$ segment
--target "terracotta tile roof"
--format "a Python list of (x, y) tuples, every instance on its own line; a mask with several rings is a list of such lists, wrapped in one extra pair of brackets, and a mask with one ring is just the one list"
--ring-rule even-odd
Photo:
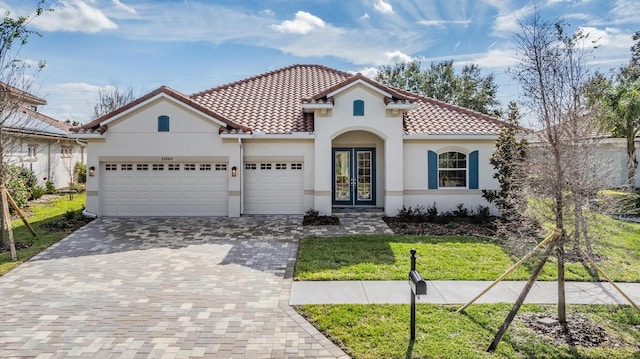
[(272, 134), (313, 131), (313, 116), (302, 112), (302, 103), (333, 103), (334, 99), (327, 96), (336, 90), (358, 80), (362, 80), (382, 90), (391, 94), (392, 98), (385, 98), (385, 103), (395, 103), (399, 104), (414, 103), (419, 107), (409, 111), (404, 116), (404, 129), (406, 134), (462, 135), (497, 134), (500, 127), (505, 125), (504, 122), (486, 115), (436, 100), (424, 97), (396, 88), (382, 85), (360, 74), (351, 74), (319, 65), (293, 65), (281, 69), (197, 93), (191, 96), (193, 100), (230, 120), (259, 132)]
[(471, 110), (431, 98), (421, 96), (396, 88), (396, 91), (415, 98), (418, 108), (406, 112), (404, 116), (404, 128), (405, 134), (451, 135), (494, 135), (498, 133), (500, 127), (507, 125), (507, 123), (496, 118)]
[(385, 103), (402, 104), (415, 103), (418, 107), (405, 113), (404, 118), (404, 134), (455, 135), (474, 135), (497, 134), (499, 128), (506, 124), (502, 121), (480, 113), (432, 99), (420, 96), (401, 89), (382, 85), (360, 74), (352, 74), (319, 65), (294, 65), (207, 90), (188, 96), (164, 86), (113, 112), (77, 128), (70, 129), (79, 133), (104, 133), (107, 128), (103, 122), (159, 94), (164, 93), (227, 124), (219, 131), (230, 134), (244, 134), (256, 132), (270, 134), (284, 134), (315, 131), (313, 113), (305, 113), (301, 105), (311, 103), (318, 104), (333, 103), (334, 99), (328, 96), (333, 92), (356, 81), (361, 80), (391, 95), (384, 99)]
[(230, 120), (259, 132), (274, 134), (283, 134), (295, 132), (313, 132), (313, 116), (305, 115), (302, 110), (302, 99), (310, 98), (352, 77), (352, 74), (317, 65), (294, 65), (288, 67), (197, 93), (191, 96), (194, 101), (224, 116)]
[(185, 95), (166, 86), (163, 86), (121, 107), (90, 122), (81, 126), (69, 129), (74, 132), (87, 134), (92, 133), (102, 134), (107, 131), (108, 126), (104, 124), (107, 120), (132, 108), (162, 93), (186, 104), (191, 107), (200, 111), (226, 124), (226, 128), (238, 130), (251, 133), (251, 129), (236, 123), (214, 112), (210, 109), (195, 102)]

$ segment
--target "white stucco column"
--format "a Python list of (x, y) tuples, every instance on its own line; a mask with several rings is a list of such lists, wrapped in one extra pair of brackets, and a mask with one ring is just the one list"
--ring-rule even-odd
[[(239, 217), (241, 213), (241, 192), (242, 174), (243, 172), (241, 167), (242, 163), (241, 159), (242, 153), (242, 144), (239, 140), (234, 150), (231, 150), (229, 154), (228, 173), (229, 178), (228, 189), (228, 217)], [(234, 166), (236, 169), (236, 175), (235, 178), (232, 174)]]
[(401, 135), (399, 136), (388, 136), (385, 141), (385, 180), (384, 203), (385, 214), (388, 216), (396, 216), (398, 211), (403, 205), (403, 155), (403, 140)]
[(331, 138), (325, 134), (319, 135), (317, 131), (314, 146), (314, 209), (323, 215), (330, 215), (332, 212), (332, 203), (331, 199), (332, 193), (332, 188), (331, 184), (332, 178), (332, 163)]

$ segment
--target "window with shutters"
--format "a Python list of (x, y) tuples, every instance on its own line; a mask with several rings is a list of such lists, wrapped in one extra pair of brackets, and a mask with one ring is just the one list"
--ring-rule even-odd
[(428, 189), (451, 188), (459, 188), (478, 189), (479, 180), (478, 175), (478, 150), (467, 153), (456, 151), (445, 151), (438, 153), (432, 151), (428, 151)]

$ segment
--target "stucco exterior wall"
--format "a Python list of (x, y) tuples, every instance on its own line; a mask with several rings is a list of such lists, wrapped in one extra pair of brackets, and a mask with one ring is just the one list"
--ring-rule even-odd
[[(13, 140), (8, 148), (6, 159), (9, 164), (31, 169), (38, 179), (38, 185), (44, 185), (46, 181), (52, 181), (56, 188), (64, 188), (69, 186), (70, 181), (75, 163), (84, 161), (84, 157), (85, 149), (76, 143), (75, 140), (30, 136), (21, 136)], [(35, 155), (29, 156), (29, 147), (35, 145), (36, 151)], [(63, 147), (71, 149), (71, 153), (67, 152), (63, 153)]]
[[(497, 180), (493, 178), (493, 168), (489, 162), (490, 157), (494, 149), (494, 139), (478, 140), (428, 140), (406, 140), (404, 144), (405, 155), (404, 160), (404, 205), (414, 207), (418, 206), (429, 207), (435, 203), (439, 211), (448, 211), (456, 208), (458, 204), (463, 204), (467, 208), (476, 210), (479, 205), (490, 207), (494, 214), (498, 214), (495, 208), (482, 198), (482, 189), (497, 189), (499, 185)], [(427, 154), (429, 150), (438, 153), (452, 151), (467, 153), (478, 150), (478, 189), (459, 188), (445, 189), (428, 189), (428, 161)], [(469, 172), (467, 168), (467, 177)]]
[[(378, 174), (377, 199), (376, 206), (384, 206), (386, 214), (395, 213), (402, 206), (403, 170), (402, 133), (403, 135), (402, 111), (394, 112), (387, 109), (383, 100), (384, 95), (366, 86), (357, 84), (334, 95), (334, 105), (332, 109), (324, 113), (319, 110), (315, 111), (315, 193), (315, 209), (324, 214), (331, 214), (332, 200), (332, 147), (358, 147), (364, 143), (375, 143), (377, 155)], [(353, 103), (356, 99), (364, 101), (364, 116), (353, 116)]]
[[(87, 178), (87, 211), (101, 216), (99, 199), (101, 187), (100, 180), (101, 163), (108, 161), (144, 161), (160, 163), (174, 163), (184, 161), (201, 161), (214, 160), (218, 162), (228, 163), (230, 167), (240, 163), (240, 147), (236, 139), (222, 139), (218, 133), (220, 125), (195, 112), (189, 110), (166, 99), (162, 98), (108, 124), (108, 130), (102, 139), (90, 139), (88, 147), (87, 168), (96, 167), (95, 176)], [(229, 170), (229, 216), (240, 216), (240, 177), (232, 177)], [(157, 118), (162, 115), (170, 116), (170, 132), (158, 132)]]

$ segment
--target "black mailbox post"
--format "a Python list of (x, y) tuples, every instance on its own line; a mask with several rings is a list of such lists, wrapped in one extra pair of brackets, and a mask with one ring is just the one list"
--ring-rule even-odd
[(410, 327), (410, 340), (414, 342), (415, 338), (416, 296), (425, 295), (427, 294), (427, 288), (426, 283), (416, 269), (416, 252), (415, 248), (410, 250), (411, 258), (411, 270), (409, 273), (409, 282), (411, 290), (411, 299), (410, 318), (411, 322)]

